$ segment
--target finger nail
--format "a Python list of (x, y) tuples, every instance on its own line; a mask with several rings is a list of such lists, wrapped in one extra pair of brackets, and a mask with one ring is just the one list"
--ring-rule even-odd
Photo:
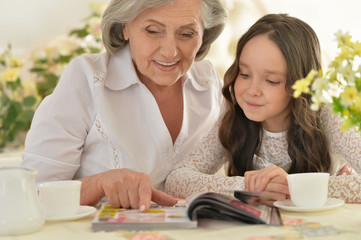
[(139, 209), (142, 213), (145, 209), (145, 205), (141, 205)]

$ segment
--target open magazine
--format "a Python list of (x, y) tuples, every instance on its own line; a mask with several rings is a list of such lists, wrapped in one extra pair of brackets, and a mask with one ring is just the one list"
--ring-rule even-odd
[(256, 193), (241, 191), (234, 191), (233, 196), (217, 193), (210, 192), (194, 195), (189, 202), (187, 213), (190, 219), (195, 220), (204, 218), (213, 219), (235, 221), (251, 224), (260, 224), (283, 225), (281, 217), (278, 208), (264, 205), (260, 203), (261, 197), (260, 193)]
[(235, 191), (234, 196), (211, 192), (197, 194), (187, 200), (187, 204), (181, 201), (174, 206), (168, 207), (162, 206), (152, 203), (150, 210), (144, 214), (137, 209), (131, 209), (115, 208), (107, 204), (103, 204), (92, 222), (92, 231), (98, 231), (135, 230), (161, 230), (191, 228), (196, 228), (198, 220), (204, 218), (211, 219), (237, 221), (248, 224), (261, 224), (282, 225), (282, 221), (278, 209), (274, 207), (270, 207), (258, 203), (259, 197), (256, 193)]

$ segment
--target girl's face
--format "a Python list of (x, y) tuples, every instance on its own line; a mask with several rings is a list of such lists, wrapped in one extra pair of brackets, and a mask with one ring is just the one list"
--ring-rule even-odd
[(239, 63), (239, 74), (235, 82), (234, 89), (237, 102), (244, 112), (247, 118), (253, 121), (260, 122), (265, 129), (272, 132), (280, 132), (288, 129), (289, 125), (288, 115), (290, 111), (289, 104), (292, 97), (286, 91), (285, 87), (287, 78), (287, 63), (281, 51), (273, 41), (269, 39), (267, 34), (256, 36), (249, 40), (244, 47), (240, 56)]

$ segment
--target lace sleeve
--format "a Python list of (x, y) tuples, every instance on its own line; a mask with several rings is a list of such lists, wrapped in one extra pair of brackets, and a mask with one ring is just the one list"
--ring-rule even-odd
[(179, 198), (185, 198), (190, 195), (197, 192), (213, 191), (216, 192), (225, 192), (229, 190), (240, 189), (244, 189), (244, 184), (243, 177), (230, 177), (218, 175), (214, 175), (222, 166), (224, 163), (224, 150), (219, 140), (218, 136), (219, 122), (213, 126), (211, 130), (184, 160), (175, 166), (172, 172), (168, 175), (165, 187), (167, 193)]
[(337, 152), (342, 155), (345, 160), (354, 168), (356, 172), (361, 173), (361, 133), (354, 129), (346, 131), (341, 130), (340, 127), (343, 122), (343, 120), (340, 116), (333, 113), (331, 109), (324, 107), (322, 110), (322, 121), (325, 131), (330, 142), (330, 146), (333, 152)]
[(330, 176), (329, 185), (329, 194), (328, 192), (329, 197), (339, 198), (344, 200), (345, 202), (350, 203), (361, 203), (361, 175), (360, 175), (354, 174), (356, 175), (348, 175)]

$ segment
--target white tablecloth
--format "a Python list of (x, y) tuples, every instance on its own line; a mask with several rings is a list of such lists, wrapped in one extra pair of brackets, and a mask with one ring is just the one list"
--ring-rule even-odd
[[(361, 239), (361, 204), (346, 204), (333, 210), (318, 212), (305, 213), (281, 211), (284, 221), (288, 226), (281, 227), (262, 225), (244, 225), (234, 222), (200, 221), (197, 229), (171, 230), (165, 231), (153, 232), (173, 240), (182, 239), (192, 240), (207, 239), (207, 240), (218, 239), (236, 240), (243, 239), (250, 240), (261, 239), (265, 239), (272, 236), (276, 239), (296, 239), (296, 237), (302, 237), (302, 239), (325, 239), (329, 240), (336, 239)], [(91, 227), (91, 222), (96, 213), (82, 219), (72, 221), (46, 222), (42, 229), (34, 233), (18, 236), (12, 236), (0, 237), (0, 239), (19, 240), (49, 240), (68, 240), (79, 239), (96, 240), (129, 239), (130, 236), (138, 235), (145, 232), (128, 232), (124, 231), (108, 232), (92, 232)]]

